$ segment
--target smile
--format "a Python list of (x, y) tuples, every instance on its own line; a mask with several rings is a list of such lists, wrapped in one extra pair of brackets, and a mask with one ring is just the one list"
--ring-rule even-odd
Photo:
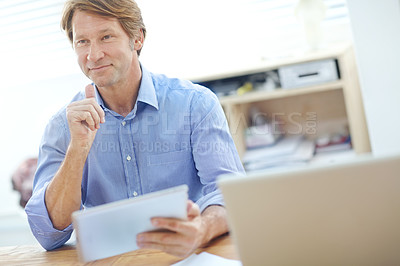
[(103, 65), (105, 66), (100, 66), (92, 68), (89, 68), (89, 71), (99, 71), (107, 68), (111, 65)]

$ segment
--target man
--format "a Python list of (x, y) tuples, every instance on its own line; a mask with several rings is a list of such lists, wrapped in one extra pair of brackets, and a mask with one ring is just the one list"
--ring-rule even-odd
[(228, 231), (223, 199), (215, 183), (217, 176), (225, 173), (244, 172), (228, 129), (226, 120), (217, 98), (207, 89), (189, 82), (150, 73), (140, 63), (138, 58), (144, 42), (146, 31), (139, 8), (133, 0), (68, 0), (65, 5), (61, 24), (68, 36), (77, 55), (78, 62), (84, 74), (92, 80), (93, 84), (87, 86), (84, 93), (77, 94), (69, 105), (53, 116), (46, 128), (40, 147), (38, 166), (34, 182), (34, 192), (26, 208), (30, 225), (33, 233), (44, 248), (50, 250), (61, 246), (69, 239), (72, 232), (71, 215), (74, 211), (175, 186), (186, 183), (189, 187), (188, 217), (187, 221), (163, 218), (152, 218), (153, 225), (163, 230), (142, 233), (137, 236), (138, 246), (142, 248), (155, 248), (177, 256), (185, 257), (214, 238)]

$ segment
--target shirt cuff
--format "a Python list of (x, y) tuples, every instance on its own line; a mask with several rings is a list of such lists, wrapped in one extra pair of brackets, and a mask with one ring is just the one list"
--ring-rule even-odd
[(218, 189), (214, 190), (216, 191), (211, 192), (197, 200), (196, 204), (199, 205), (200, 211), (203, 212), (208, 206), (212, 205), (216, 205), (225, 206), (224, 200), (220, 190)]
[(61, 246), (67, 242), (71, 235), (73, 230), (72, 224), (71, 224), (63, 230), (55, 229), (50, 219), (45, 202), (45, 192), (49, 182), (47, 182), (42, 188), (36, 190), (28, 202), (25, 208), (25, 212), (27, 213), (29, 225), (33, 234), (41, 245), (47, 250), (52, 250)]

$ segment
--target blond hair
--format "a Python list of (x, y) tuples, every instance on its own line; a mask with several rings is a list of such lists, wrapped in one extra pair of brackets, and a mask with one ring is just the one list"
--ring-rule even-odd
[[(67, 35), (71, 43), (73, 42), (72, 21), (74, 13), (78, 10), (96, 14), (101, 16), (115, 18), (117, 19), (131, 40), (140, 38), (140, 32), (141, 30), (145, 39), (146, 34), (146, 30), (139, 7), (134, 0), (69, 0), (65, 2), (61, 23), (61, 27)], [(141, 49), (136, 52), (140, 55)]]

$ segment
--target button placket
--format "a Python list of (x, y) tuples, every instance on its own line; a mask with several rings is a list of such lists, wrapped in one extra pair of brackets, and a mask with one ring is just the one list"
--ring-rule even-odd
[(130, 121), (123, 120), (119, 122), (120, 124), (120, 142), (121, 150), (124, 155), (124, 163), (125, 175), (128, 192), (128, 197), (135, 197), (139, 196), (140, 191), (138, 189), (137, 185), (138, 174), (136, 165), (136, 161), (135, 152), (133, 148), (133, 143), (131, 139), (132, 131), (130, 125)]

